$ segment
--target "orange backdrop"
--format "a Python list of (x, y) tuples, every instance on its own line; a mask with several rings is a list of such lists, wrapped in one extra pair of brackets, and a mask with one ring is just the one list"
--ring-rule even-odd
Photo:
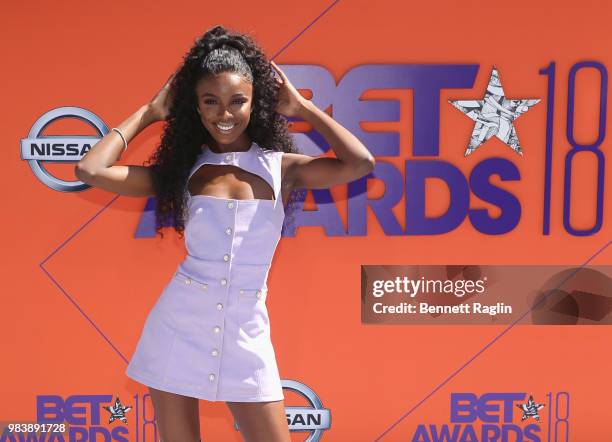
[[(36, 396), (110, 395), (133, 407), (147, 390), (123, 375), (145, 318), (184, 253), (183, 244), (169, 228), (165, 238), (134, 238), (146, 199), (122, 197), (94, 188), (79, 192), (59, 192), (42, 184), (17, 152), (35, 120), (52, 108), (75, 105), (92, 111), (112, 128), (150, 99), (175, 68), (196, 37), (216, 23), (250, 33), (280, 66), (294, 64), (321, 65), (338, 81), (352, 68), (365, 64), (479, 64), (474, 88), (440, 91), (440, 156), (468, 174), (476, 162), (491, 157), (507, 158), (520, 169), (521, 181), (503, 183), (521, 202), (523, 217), (514, 231), (492, 237), (479, 232), (466, 220), (450, 233), (430, 236), (387, 236), (369, 209), (367, 236), (329, 237), (321, 227), (300, 227), (295, 237), (281, 239), (270, 271), (268, 309), (281, 378), (298, 380), (312, 388), (331, 412), (331, 428), (323, 433), (322, 440), (355, 441), (411, 441), (417, 425), (449, 423), (449, 397), (451, 392), (531, 392), (543, 403), (548, 392), (567, 391), (570, 395), (570, 441), (612, 440), (608, 399), (612, 394), (609, 326), (514, 326), (491, 344), (508, 326), (364, 325), (360, 319), (360, 264), (542, 264), (581, 265), (597, 252), (590, 265), (612, 264), (609, 147), (607, 139), (600, 148), (606, 156), (603, 227), (591, 236), (572, 236), (562, 225), (563, 160), (570, 147), (565, 137), (568, 71), (574, 63), (590, 59), (612, 67), (611, 5), (600, 1), (444, 1), (422, 2), (384, 1), (235, 2), (229, 5), (181, 0), (167, 4), (140, 1), (102, 4), (74, 1), (23, 2), (3, 8), (0, 30), (3, 61), (4, 122), (1, 137), (8, 156), (0, 175), (4, 190), (2, 319), (0, 329), (3, 345), (0, 415), (2, 423), (36, 421)], [(522, 158), (494, 137), (468, 158), (462, 157), (474, 123), (448, 103), (449, 99), (482, 99), (493, 64), (498, 68), (507, 97), (542, 99), (515, 123), (524, 153)], [(541, 223), (547, 99), (546, 78), (537, 72), (556, 61), (555, 121), (550, 235), (542, 235)], [(412, 90), (369, 90), (362, 99), (399, 99), (402, 121), (385, 123), (362, 122), (364, 130), (400, 132), (401, 155), (383, 159), (403, 172), (405, 160), (412, 158)], [(577, 77), (575, 137), (585, 142), (596, 138), (599, 96), (599, 75), (581, 70)], [(592, 226), (595, 201), (594, 157), (575, 159), (572, 222), (577, 228)], [(241, 440), (225, 404), (201, 402), (203, 440)], [(123, 164), (142, 164), (159, 140), (162, 125), (155, 125), (136, 138), (121, 160)], [(441, 214), (449, 202), (445, 186), (433, 182), (427, 192), (427, 214)], [(72, 119), (49, 126), (47, 134), (93, 134), (91, 127)], [(46, 163), (44, 167), (60, 179), (75, 180), (72, 165)], [(128, 413), (128, 440), (143, 441), (135, 408)], [(346, 220), (346, 185), (331, 189), (341, 219)], [(499, 216), (499, 209), (471, 195), (471, 207), (488, 208), (492, 217)], [(375, 199), (386, 190), (378, 180), (369, 181), (368, 196)], [(286, 390), (286, 406), (306, 405), (302, 398)], [(404, 199), (393, 212), (404, 226)], [(106, 424), (109, 415), (101, 409), (103, 425), (109, 428), (122, 423)], [(305, 209), (317, 208), (310, 193)], [(306, 433), (294, 433), (293, 440), (304, 440)]]

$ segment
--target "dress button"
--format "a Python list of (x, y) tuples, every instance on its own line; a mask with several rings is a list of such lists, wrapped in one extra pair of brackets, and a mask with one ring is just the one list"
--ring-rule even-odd
[(244, 290), (242, 289), (240, 289), (240, 294), (244, 294)]
[(213, 349), (211, 352), (212, 357), (213, 356), (217, 356), (219, 353), (217, 349)]
[(232, 231), (231, 227), (227, 227), (225, 230), (225, 232), (227, 235), (231, 235)]
[(207, 290), (208, 288), (208, 284), (204, 283), (202, 285), (202, 290)]
[(224, 261), (228, 261), (230, 257), (230, 256), (229, 254), (225, 254), (223, 257)]
[(219, 333), (221, 329), (219, 326), (215, 326), (213, 329), (215, 333)]
[(218, 303), (217, 306), (217, 310), (221, 311), (223, 309), (223, 305), (222, 303)]
[(220, 284), (224, 286), (227, 284), (227, 279), (223, 278), (220, 282), (222, 283)]
[(209, 375), (209, 379), (211, 382), (215, 380), (215, 375), (214, 373), (210, 373)]
[(227, 161), (231, 160), (232, 157), (231, 154), (227, 154), (225, 157), (225, 158)]
[(262, 295), (261, 291), (258, 290), (256, 293), (256, 296), (259, 300), (262, 296)]
[(233, 209), (234, 204), (231, 200), (229, 203), (228, 201), (227, 207), (231, 209), (232, 207)]
[(204, 210), (201, 208), (197, 208), (199, 209), (196, 209), (195, 213), (198, 214), (199, 214)]
[(191, 280), (192, 279), (188, 278), (185, 280), (185, 284), (189, 285), (190, 283), (191, 285)]

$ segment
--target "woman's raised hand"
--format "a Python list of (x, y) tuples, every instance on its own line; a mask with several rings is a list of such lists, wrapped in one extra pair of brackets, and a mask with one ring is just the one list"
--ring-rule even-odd
[(169, 113), (170, 106), (172, 105), (173, 96), (170, 92), (170, 85), (175, 75), (173, 73), (161, 89), (148, 104), (147, 116), (152, 121), (162, 121), (166, 119)]
[(298, 114), (303, 105), (303, 102), (308, 99), (303, 97), (291, 83), (287, 77), (274, 61), (269, 61), (279, 76), (276, 81), (278, 82), (280, 87), (276, 109), (277, 112), (285, 116), (294, 116)]

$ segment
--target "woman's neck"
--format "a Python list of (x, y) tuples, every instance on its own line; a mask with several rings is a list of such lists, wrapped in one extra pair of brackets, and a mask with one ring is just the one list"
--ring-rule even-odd
[(205, 143), (212, 152), (217, 153), (235, 152), (244, 151), (248, 151), (253, 143), (249, 136), (244, 132), (236, 140), (231, 143), (227, 144), (220, 144), (214, 139), (209, 143)]

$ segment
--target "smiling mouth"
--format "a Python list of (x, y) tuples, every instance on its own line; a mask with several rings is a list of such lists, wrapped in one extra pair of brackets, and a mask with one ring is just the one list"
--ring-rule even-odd
[(236, 127), (236, 123), (228, 123), (230, 124), (224, 123), (215, 123), (214, 125), (220, 133), (228, 134), (229, 133)]

